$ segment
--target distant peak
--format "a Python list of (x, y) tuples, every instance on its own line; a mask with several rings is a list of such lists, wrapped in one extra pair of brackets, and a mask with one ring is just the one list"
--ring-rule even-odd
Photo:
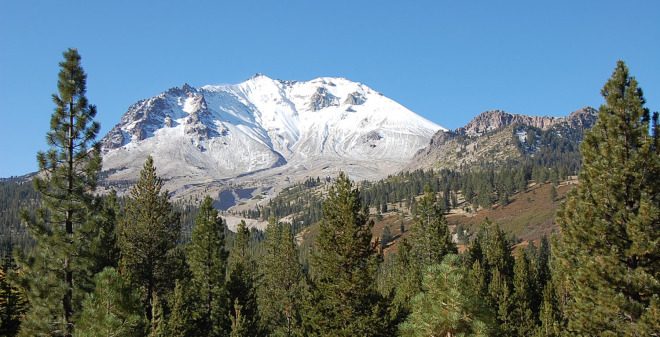
[(572, 112), (569, 117), (573, 117), (581, 115), (597, 115), (598, 112), (599, 111), (589, 106), (586, 106), (582, 108)]
[(184, 83), (184, 84), (181, 88), (177, 87), (173, 87), (169, 89), (165, 92), (166, 94), (177, 95), (189, 94), (195, 92), (196, 90), (195, 88), (186, 83)]
[(183, 83), (185, 84), (180, 88), (185, 92), (188, 93), (194, 91), (195, 91), (195, 89), (187, 83)]

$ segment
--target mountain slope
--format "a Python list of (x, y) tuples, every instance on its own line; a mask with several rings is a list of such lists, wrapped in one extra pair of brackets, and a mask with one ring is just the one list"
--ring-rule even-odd
[(453, 131), (438, 131), (432, 138), (426, 148), (418, 152), (404, 170), (409, 171), (428, 168), (469, 169), (473, 167), (497, 166), (505, 163), (510, 160), (519, 161), (525, 156), (536, 157), (552, 154), (566, 156), (567, 153), (579, 156), (578, 145), (582, 138), (584, 131), (594, 125), (597, 115), (597, 110), (589, 107), (585, 107), (571, 113), (568, 117), (542, 117), (511, 114), (497, 110), (484, 112), (476, 117), (466, 125)]
[(280, 81), (259, 74), (238, 85), (208, 86), (196, 89), (186, 85), (168, 90), (155, 97), (139, 101), (130, 107), (121, 120), (102, 140), (103, 162), (108, 182), (136, 180), (141, 165), (149, 154), (153, 156), (160, 175), (167, 180), (168, 188), (177, 192), (203, 185), (223, 184), (227, 181), (250, 181), (261, 186), (272, 185), (288, 178), (332, 175), (343, 169), (354, 179), (379, 179), (396, 172), (406, 165), (416, 152), (427, 144), (435, 132), (444, 128), (421, 117), (363, 84), (340, 78), (319, 78), (306, 82)]

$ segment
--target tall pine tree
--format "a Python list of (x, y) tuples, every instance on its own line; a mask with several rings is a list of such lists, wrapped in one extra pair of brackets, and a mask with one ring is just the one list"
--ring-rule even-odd
[(227, 283), (227, 289), (230, 300), (234, 304), (230, 318), (232, 322), (231, 329), (231, 335), (250, 336), (257, 336), (261, 335), (260, 326), (259, 311), (257, 301), (256, 289), (257, 275), (256, 264), (251, 255), (249, 250), (250, 246), (250, 232), (247, 227), (245, 221), (241, 221), (236, 230), (235, 242), (230, 255), (230, 274)]
[(389, 325), (382, 297), (376, 290), (375, 277), (378, 266), (382, 258), (378, 251), (378, 242), (372, 242), (372, 233), (373, 221), (369, 221), (369, 215), (362, 205), (358, 190), (352, 188), (352, 183), (342, 171), (337, 179), (336, 183), (330, 187), (327, 198), (323, 204), (323, 216), (320, 226), (320, 231), (317, 236), (310, 266), (312, 293), (310, 306), (307, 310), (306, 321), (311, 330), (309, 335), (328, 336), (376, 336), (385, 334)]
[(115, 336), (138, 337), (145, 335), (147, 324), (139, 293), (128, 281), (124, 279), (115, 268), (107, 267), (101, 272), (95, 275), (94, 280), (96, 285), (94, 291), (88, 294), (83, 301), (83, 308), (80, 321), (73, 336), (88, 337)]
[(157, 176), (153, 160), (150, 155), (140, 173), (140, 179), (133, 187), (127, 200), (124, 217), (120, 223), (118, 244), (121, 250), (120, 266), (122, 273), (128, 276), (132, 283), (141, 289), (146, 315), (154, 327), (153, 306), (155, 294), (159, 294), (161, 298), (173, 290), (177, 271), (173, 269), (175, 256), (176, 240), (180, 237), (181, 227), (179, 214), (172, 209), (167, 191), (161, 191), (163, 184), (162, 179)]
[(660, 181), (660, 162), (657, 112), (651, 120), (641, 89), (623, 61), (619, 61), (611, 77), (601, 92), (607, 104), (601, 106), (595, 126), (587, 132), (580, 148), (583, 159), (578, 185), (569, 194), (556, 217), (561, 233), (559, 244), (553, 246), (571, 298), (564, 314), (568, 319), (567, 330), (583, 335), (613, 336), (630, 335), (646, 335), (660, 331), (660, 322), (657, 318), (660, 307)]
[(460, 265), (460, 258), (454, 254), (448, 254), (440, 264), (436, 264), (428, 267), (423, 278), (423, 291), (413, 298), (411, 302), (412, 311), (405, 322), (400, 325), (399, 329), (402, 336), (459, 336), (467, 334), (471, 336), (488, 336), (492, 331), (492, 314), (483, 300), (464, 286), (465, 280), (465, 274)]
[(50, 149), (37, 155), (40, 173), (33, 181), (35, 189), (42, 194), (43, 206), (37, 210), (37, 220), (30, 219), (25, 211), (22, 220), (27, 223), (29, 233), (37, 242), (32, 254), (18, 259), (23, 272), (23, 282), (28, 288), (27, 295), (31, 306), (22, 326), (22, 334), (28, 336), (43, 334), (54, 336), (71, 336), (75, 328), (76, 314), (80, 309), (82, 298), (92, 285), (90, 272), (93, 260), (90, 256), (90, 245), (96, 238), (94, 218), (98, 208), (93, 195), (101, 167), (101, 158), (98, 143), (94, 142), (100, 127), (99, 123), (92, 121), (96, 114), (96, 107), (89, 104), (86, 95), (86, 75), (80, 64), (81, 57), (76, 49), (70, 49), (64, 52), (64, 61), (60, 62), (60, 71), (58, 81), (58, 94), (53, 95), (55, 110), (51, 118), (50, 129), (46, 137)]
[(199, 328), (204, 331), (198, 331), (199, 336), (225, 336), (229, 328), (229, 322), (228, 317), (230, 310), (225, 283), (228, 253), (225, 248), (225, 225), (223, 221), (218, 215), (218, 211), (213, 208), (213, 198), (206, 196), (200, 207), (192, 234), (192, 244), (188, 250), (187, 259), (191, 269), (195, 286), (199, 290), (199, 295), (202, 300), (200, 304), (202, 323)]
[(260, 262), (259, 269), (262, 274), (259, 280), (257, 292), (260, 315), (264, 329), (272, 336), (302, 336), (301, 311), (301, 301), (303, 273), (299, 260), (295, 239), (288, 224), (277, 221), (274, 217), (270, 217), (266, 232), (265, 253)]
[(412, 252), (420, 266), (420, 270), (425, 270), (428, 266), (442, 262), (444, 256), (450, 253), (457, 253), (457, 249), (451, 238), (451, 234), (448, 228), (446, 219), (435, 195), (428, 184), (427, 184), (424, 196), (420, 198), (414, 219), (415, 221), (410, 230)]

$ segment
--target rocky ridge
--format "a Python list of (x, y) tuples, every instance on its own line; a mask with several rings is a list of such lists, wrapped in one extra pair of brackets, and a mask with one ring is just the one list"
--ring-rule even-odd
[(546, 131), (554, 128), (557, 134), (571, 135), (576, 133), (581, 135), (585, 129), (589, 128), (595, 123), (598, 111), (590, 107), (584, 107), (565, 117), (529, 116), (525, 115), (512, 114), (497, 110), (483, 112), (464, 126), (451, 131), (438, 131), (431, 139), (428, 145), (417, 153), (404, 170), (411, 170), (432, 168), (439, 169), (444, 168), (457, 169), (473, 167), (481, 162), (502, 163), (510, 159), (520, 158), (524, 155), (533, 156), (535, 148), (525, 145), (534, 143), (531, 138), (527, 139), (530, 128)]

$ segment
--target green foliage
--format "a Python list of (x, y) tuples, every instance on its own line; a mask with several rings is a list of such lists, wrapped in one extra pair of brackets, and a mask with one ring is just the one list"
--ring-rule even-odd
[(381, 241), (381, 249), (383, 249), (393, 240), (393, 236), (392, 234), (389, 226), (385, 226), (382, 233), (380, 243)]
[(202, 297), (192, 285), (189, 279), (185, 278), (180, 280), (176, 280), (171, 303), (171, 313), (168, 320), (168, 330), (171, 336), (184, 337), (208, 336), (210, 332), (207, 321), (201, 319), (201, 313), (207, 314), (204, 310), (200, 310), (200, 305), (202, 301)]
[(229, 312), (229, 302), (225, 285), (226, 272), (228, 253), (225, 248), (225, 225), (223, 221), (218, 215), (218, 211), (213, 208), (213, 200), (207, 195), (201, 204), (196, 219), (196, 225), (192, 233), (192, 243), (188, 249), (187, 260), (192, 272), (194, 286), (200, 298), (199, 306), (202, 323), (199, 327), (198, 336), (218, 336), (225, 335), (229, 326), (228, 316)]
[(155, 293), (164, 296), (174, 289), (174, 281), (177, 277), (177, 268), (173, 268), (176, 264), (176, 242), (179, 237), (181, 226), (179, 220), (179, 214), (173, 211), (168, 199), (167, 191), (160, 192), (164, 182), (155, 173), (156, 169), (153, 164), (153, 159), (149, 156), (140, 173), (140, 179), (133, 187), (127, 200), (126, 208), (124, 216), (120, 223), (119, 234), (119, 246), (121, 250), (121, 257), (120, 266), (122, 271), (141, 292), (147, 318), (152, 321), (153, 302)]
[(411, 310), (410, 305), (411, 299), (421, 291), (421, 282), (422, 278), (421, 271), (412, 254), (411, 247), (405, 237), (400, 243), (395, 259), (390, 282), (393, 288), (393, 295), (390, 306), (390, 315), (395, 325), (401, 322), (409, 315)]
[(29, 180), (22, 178), (16, 178), (4, 179), (0, 178), (0, 215), (0, 250), (0, 256), (6, 256), (10, 254), (12, 249), (10, 246), (17, 246), (26, 251), (31, 249), (35, 243), (27, 231), (26, 227), (21, 225), (21, 210), (28, 210), (29, 216), (33, 216), (34, 211), (41, 202), (41, 194), (35, 190)]
[(422, 284), (423, 291), (412, 299), (411, 304), (412, 312), (406, 321), (398, 327), (402, 336), (487, 336), (491, 334), (492, 320), (492, 314), (484, 302), (464, 287), (465, 277), (458, 255), (448, 254), (441, 263), (428, 267), (424, 275)]
[(139, 293), (132, 288), (131, 284), (124, 279), (117, 270), (110, 266), (94, 276), (95, 287), (93, 292), (88, 294), (83, 301), (83, 309), (74, 336), (85, 337), (118, 336), (144, 336), (146, 331), (147, 323), (141, 303)]
[(557, 192), (555, 186), (556, 185), (552, 185), (550, 191), (550, 196), (552, 201), (555, 201), (557, 198)]
[(524, 249), (518, 249), (515, 256), (513, 287), (513, 311), (512, 316), (514, 321), (515, 329), (517, 330), (516, 335), (521, 336), (529, 336), (533, 332), (536, 325), (536, 318), (532, 310), (532, 305), (535, 285), (533, 281), (533, 277), (530, 262)]
[(231, 251), (230, 260), (231, 261), (229, 279), (227, 283), (227, 290), (229, 295), (229, 299), (234, 302), (234, 309), (231, 313), (232, 328), (231, 335), (238, 333), (249, 336), (256, 336), (260, 334), (260, 321), (256, 290), (257, 275), (256, 264), (249, 252), (250, 238), (250, 233), (245, 222), (242, 220), (236, 230), (236, 234), (234, 246)]
[[(471, 243), (467, 253), (465, 267), (467, 275), (467, 285), (470, 290), (484, 300), (489, 307), (496, 315), (496, 325), (493, 330), (504, 335), (517, 335), (517, 319), (514, 315), (516, 307), (516, 298), (514, 294), (514, 260), (511, 254), (511, 243), (506, 237), (505, 233), (500, 229), (498, 224), (493, 224), (486, 218), (481, 224), (477, 236)], [(527, 281), (531, 287), (535, 282)]]
[(247, 322), (245, 316), (241, 313), (243, 312), (243, 308), (239, 303), (238, 297), (234, 301), (234, 309), (232, 310), (232, 314), (230, 314), (231, 326), (230, 337), (249, 337), (253, 336), (249, 332), (246, 326)]
[[(20, 289), (11, 285), (10, 278), (17, 276), (13, 256), (9, 254), (5, 258), (2, 266), (0, 269), (0, 336), (4, 336), (11, 337), (16, 335), (19, 330), (23, 316), (28, 308), (28, 304), (25, 296)], [(11, 248), (11, 240), (9, 245)]]
[(260, 261), (259, 270), (262, 274), (258, 284), (257, 297), (262, 325), (270, 336), (303, 336), (301, 319), (302, 313), (302, 283), (304, 276), (302, 267), (298, 261), (298, 254), (295, 241), (288, 224), (283, 223), (271, 216), (266, 232), (265, 254)]
[(375, 336), (382, 335), (389, 329), (383, 299), (376, 290), (375, 277), (378, 265), (382, 258), (378, 251), (378, 242), (372, 243), (371, 229), (373, 225), (368, 213), (362, 206), (358, 191), (352, 188), (352, 183), (342, 171), (337, 179), (336, 183), (330, 187), (327, 198), (323, 205), (323, 217), (316, 240), (310, 268), (311, 280), (311, 293), (306, 311), (305, 320), (310, 329), (309, 335), (328, 336)]
[(22, 217), (32, 238), (36, 241), (35, 250), (27, 256), (22, 255), (17, 259), (23, 271), (22, 283), (28, 289), (27, 296), (31, 304), (21, 331), (23, 335), (49, 334), (55, 336), (71, 336), (83, 296), (91, 286), (91, 262), (89, 246), (96, 236), (95, 216), (98, 209), (94, 196), (98, 175), (101, 168), (101, 159), (98, 144), (93, 143), (101, 125), (92, 121), (96, 114), (95, 106), (89, 105), (86, 96), (86, 75), (80, 64), (81, 58), (76, 49), (70, 49), (63, 53), (64, 61), (60, 62), (60, 71), (58, 79), (58, 94), (53, 95), (55, 110), (51, 118), (50, 130), (45, 137), (50, 148), (47, 152), (39, 152), (37, 156), (40, 174), (33, 179), (35, 189), (41, 194), (43, 206), (36, 211), (36, 219), (32, 219), (26, 211)]
[(549, 281), (543, 289), (542, 301), (539, 310), (539, 315), (540, 325), (537, 329), (536, 336), (553, 337), (560, 335), (561, 318), (561, 314), (555, 288), (553, 282)]
[(601, 92), (607, 104), (601, 106), (596, 125), (586, 134), (580, 150), (584, 159), (577, 188), (571, 191), (557, 215), (557, 221), (562, 234), (554, 248), (570, 299), (564, 313), (568, 320), (567, 329), (578, 334), (606, 336), (641, 335), (651, 331), (660, 331), (660, 321), (653, 318), (657, 316), (657, 296), (660, 292), (660, 172), (659, 136), (657, 132), (657, 113), (651, 121), (649, 110), (643, 107), (645, 100), (635, 78), (630, 76), (623, 61), (619, 61), (612, 75)]
[(417, 208), (417, 212), (414, 217), (414, 223), (410, 230), (412, 252), (417, 262), (422, 270), (431, 265), (440, 263), (447, 254), (457, 252), (455, 245), (452, 241), (450, 232), (448, 228), (446, 219), (430, 186), (427, 186), (424, 196), (420, 198)]
[(92, 253), (94, 260), (93, 273), (101, 272), (106, 267), (118, 267), (120, 252), (117, 242), (117, 225), (121, 216), (120, 212), (120, 208), (116, 193), (113, 189), (103, 201), (99, 215), (98, 228), (98, 235), (92, 246)]

